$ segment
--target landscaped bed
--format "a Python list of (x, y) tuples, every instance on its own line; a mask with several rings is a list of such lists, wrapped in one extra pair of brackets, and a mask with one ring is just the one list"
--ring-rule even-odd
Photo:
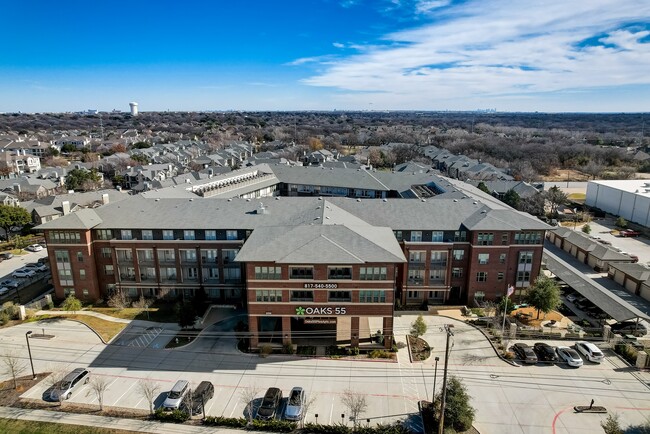
[(422, 361), (426, 360), (430, 357), (431, 353), (431, 349), (428, 343), (422, 339), (407, 334), (407, 340), (409, 345), (412, 361)]
[(54, 310), (52, 314), (42, 315), (34, 318), (33, 321), (52, 320), (50, 321), (69, 320), (75, 320), (85, 324), (99, 334), (105, 342), (109, 342), (114, 337), (122, 331), (128, 324), (119, 322), (109, 321), (94, 317), (89, 315), (77, 314), (73, 314), (57, 315)]

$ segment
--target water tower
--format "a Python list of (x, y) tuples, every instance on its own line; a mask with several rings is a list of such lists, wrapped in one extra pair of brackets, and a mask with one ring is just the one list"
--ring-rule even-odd
[(138, 103), (136, 102), (131, 102), (129, 103), (130, 107), (130, 111), (132, 116), (137, 116), (138, 114)]

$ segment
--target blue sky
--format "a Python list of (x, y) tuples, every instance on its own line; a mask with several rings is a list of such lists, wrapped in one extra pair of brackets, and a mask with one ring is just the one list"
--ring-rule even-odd
[(563, 111), (624, 112), (650, 111), (650, 2), (635, 0), (459, 0), (377, 0), (225, 1), (89, 1), (67, 0), (60, 2), (30, 0), (3, 4), (4, 43), (0, 52), (0, 112), (24, 112), (128, 109), (128, 101), (138, 101), (141, 110), (468, 110), (492, 108), (503, 111)]

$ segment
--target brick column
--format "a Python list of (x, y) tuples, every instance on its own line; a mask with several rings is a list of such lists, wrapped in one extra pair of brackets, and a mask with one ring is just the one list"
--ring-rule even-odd
[(291, 327), (291, 317), (282, 317), (282, 323), (283, 345), (291, 344), (292, 342)]
[(351, 339), (351, 347), (358, 347), (359, 345), (359, 317), (351, 317), (351, 331), (350, 329), (351, 335), (350, 333)]
[(258, 318), (254, 316), (249, 316), (248, 320), (249, 324), (250, 342), (250, 348), (257, 348), (259, 343), (258, 327)]
[(391, 350), (393, 341), (393, 317), (383, 317), (383, 325), (384, 347)]

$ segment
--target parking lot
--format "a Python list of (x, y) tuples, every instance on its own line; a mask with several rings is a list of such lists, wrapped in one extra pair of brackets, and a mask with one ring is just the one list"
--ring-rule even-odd
[(610, 231), (619, 229), (615, 225), (615, 219), (611, 218), (604, 218), (589, 222), (591, 229), (590, 236), (600, 239), (611, 244), (611, 246), (629, 254), (635, 255), (639, 257), (639, 264), (650, 264), (650, 241), (643, 237), (623, 237), (612, 235)]
[[(16, 255), (9, 259), (0, 262), (0, 281), (4, 281), (8, 279), (14, 280), (19, 283), (18, 288), (9, 287), (7, 292), (0, 296), (0, 304), (9, 301), (25, 303), (31, 300), (45, 288), (45, 283), (33, 286), (31, 285), (42, 281), (45, 275), (49, 275), (49, 270), (45, 272), (37, 272), (33, 277), (23, 278), (14, 278), (11, 276), (13, 272), (29, 263), (35, 263), (41, 258), (47, 257), (47, 250), (44, 249), (38, 252), (34, 252), (24, 251), (24, 254)], [(49, 269), (49, 263), (46, 264)]]
[[(215, 416), (242, 417), (246, 407), (241, 398), (242, 389), (255, 389), (258, 405), (267, 387), (278, 387), (287, 395), (293, 386), (302, 386), (315, 400), (306, 417), (307, 421), (324, 423), (349, 422), (341, 398), (346, 389), (366, 394), (368, 407), (361, 420), (370, 419), (371, 424), (408, 419), (413, 429), (422, 429), (417, 410), (417, 401), (432, 399), (435, 355), (441, 358), (437, 372), (437, 392), (441, 389), (445, 336), (439, 327), (448, 322), (455, 324), (449, 368), (450, 374), (462, 378), (472, 397), (472, 405), (477, 409), (475, 425), (481, 433), (597, 433), (603, 415), (572, 413), (573, 405), (588, 405), (591, 399), (619, 414), (624, 425), (642, 424), (650, 416), (649, 391), (650, 376), (632, 370), (609, 351), (603, 364), (588, 363), (578, 369), (559, 364), (539, 364), (532, 366), (512, 366), (499, 359), (483, 335), (468, 325), (442, 317), (425, 317), (429, 330), (424, 337), (433, 347), (432, 357), (423, 363), (410, 363), (406, 348), (399, 351), (398, 361), (311, 359), (280, 355), (265, 358), (238, 353), (233, 339), (212, 334), (184, 348), (169, 350), (138, 346), (101, 344), (96, 336), (82, 325), (68, 321), (25, 324), (0, 331), (0, 352), (7, 348), (19, 351), (26, 356), (25, 333), (28, 329), (38, 333), (45, 326), (45, 333), (56, 335), (52, 340), (30, 339), (36, 372), (51, 371), (59, 367), (70, 370), (76, 367), (89, 367), (91, 375), (107, 377), (109, 385), (104, 397), (104, 405), (148, 410), (148, 404), (138, 389), (138, 380), (150, 378), (161, 387), (155, 402), (158, 407), (176, 380), (185, 379), (194, 387), (206, 379), (215, 385), (215, 395), (206, 405), (207, 414)], [(72, 392), (71, 402), (98, 403), (87, 385), (81, 385)], [(394, 318), (401, 341), (416, 316), (406, 315)], [(42, 400), (49, 386), (45, 381), (23, 394), (27, 398)], [(556, 346), (563, 342), (548, 342)]]

